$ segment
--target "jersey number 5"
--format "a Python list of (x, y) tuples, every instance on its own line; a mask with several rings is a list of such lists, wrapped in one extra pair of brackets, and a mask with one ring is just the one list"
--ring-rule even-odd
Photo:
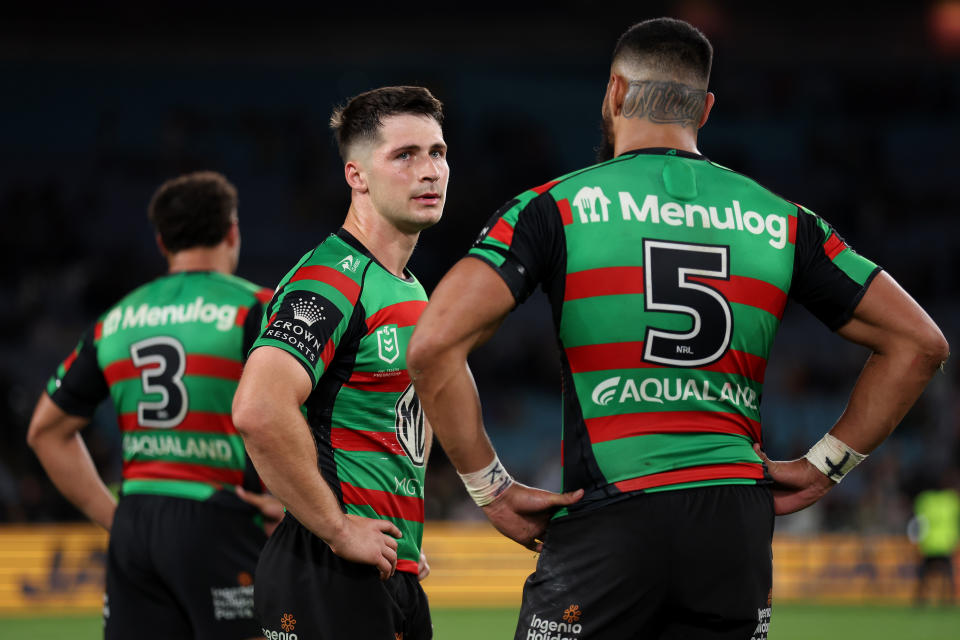
[(678, 367), (697, 367), (711, 364), (723, 357), (730, 345), (733, 321), (729, 302), (718, 290), (703, 283), (691, 280), (690, 276), (729, 281), (729, 247), (725, 246), (692, 244), (645, 239), (643, 243), (644, 257), (644, 311), (687, 314), (692, 320), (692, 328), (688, 331), (668, 331), (648, 326), (645, 337), (643, 361)]
[(140, 370), (143, 394), (160, 394), (161, 398), (157, 401), (140, 401), (137, 406), (138, 424), (142, 426), (167, 429), (175, 427), (181, 423), (186, 415), (188, 407), (187, 391), (182, 381), (186, 362), (185, 352), (181, 343), (173, 337), (161, 336), (142, 340), (130, 346), (131, 359), (136, 368)]

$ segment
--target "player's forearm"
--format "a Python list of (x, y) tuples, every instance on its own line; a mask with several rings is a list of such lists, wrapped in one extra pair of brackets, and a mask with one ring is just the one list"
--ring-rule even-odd
[(31, 438), (29, 442), (51, 480), (61, 493), (88, 518), (109, 531), (111, 527), (116, 506), (116, 500), (100, 478), (88, 450), (78, 432), (64, 438), (60, 433), (45, 432)]
[(943, 351), (916, 348), (905, 344), (890, 349), (883, 353), (873, 353), (867, 361), (853, 390), (846, 409), (830, 433), (858, 452), (868, 454), (878, 447), (891, 433), (916, 401), (936, 371), (945, 354), (945, 345)]
[(478, 470), (489, 464), (496, 455), (483, 427), (480, 402), (473, 377), (462, 354), (448, 352), (431, 358), (425, 362), (413, 361), (419, 365), (414, 382), (416, 390), (432, 428), (448, 457), (461, 474)]
[(315, 443), (298, 407), (279, 408), (271, 405), (269, 398), (251, 400), (261, 407), (266, 407), (270, 413), (240, 405), (234, 407), (234, 421), (243, 438), (248, 453), (265, 485), (301, 523), (319, 537), (329, 542), (336, 537), (343, 528), (344, 515), (336, 498), (319, 471)]

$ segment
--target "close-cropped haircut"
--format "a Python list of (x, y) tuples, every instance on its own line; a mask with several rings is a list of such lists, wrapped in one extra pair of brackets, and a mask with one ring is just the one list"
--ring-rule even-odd
[(226, 236), (235, 218), (238, 198), (236, 188), (220, 173), (209, 171), (200, 171), (180, 176), (167, 181), (154, 193), (148, 208), (148, 217), (158, 233), (166, 249), (172, 253), (195, 247), (211, 247), (220, 243)]
[(703, 33), (685, 21), (664, 17), (644, 21), (631, 26), (619, 39), (614, 49), (612, 58), (613, 62), (624, 62), (631, 66), (640, 66), (650, 68), (657, 73), (677, 78), (693, 78), (705, 86), (709, 78), (712, 63), (713, 49), (709, 41)]
[(335, 108), (330, 119), (330, 126), (335, 134), (341, 158), (346, 162), (352, 146), (357, 142), (377, 140), (384, 118), (395, 115), (408, 114), (428, 116), (433, 118), (442, 125), (443, 117), (442, 103), (426, 88), (417, 86), (394, 86), (375, 89), (357, 95), (347, 101), (345, 105)]

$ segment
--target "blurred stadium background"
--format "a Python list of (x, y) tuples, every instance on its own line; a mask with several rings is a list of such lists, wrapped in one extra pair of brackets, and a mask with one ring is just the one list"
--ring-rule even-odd
[[(177, 0), (160, 3), (23, 4), (0, 12), (0, 135), (4, 152), (0, 158), (0, 290), (5, 300), (0, 316), (0, 639), (19, 632), (3, 617), (95, 612), (101, 591), (104, 541), (54, 489), (25, 443), (26, 424), (43, 383), (89, 323), (123, 293), (164, 270), (144, 214), (150, 196), (160, 181), (204, 167), (224, 172), (239, 188), (243, 247), (239, 275), (272, 287), (296, 259), (341, 223), (349, 198), (326, 122), (332, 106), (355, 93), (384, 84), (424, 84), (446, 104), (452, 175), (444, 221), (425, 233), (410, 265), (429, 291), (466, 248), (494, 210), (514, 194), (593, 161), (609, 55), (616, 37), (632, 22), (664, 14), (687, 19), (707, 33), (716, 49), (712, 86), (718, 102), (699, 144), (705, 155), (824, 215), (855, 248), (884, 266), (929, 311), (955, 346), (960, 343), (957, 294), (960, 282), (960, 159), (960, 2), (843, 3), (666, 1), (638, 3), (636, 12), (580, 2), (524, 3), (486, 2), (482, 9), (370, 2), (332, 7), (298, 1), (268, 6), (244, 1), (193, 3)], [(960, 378), (950, 362), (888, 442), (815, 508), (777, 521), (775, 602), (910, 603), (916, 555), (905, 534), (913, 496), (960, 469)], [(499, 335), (472, 358), (492, 437), (506, 465), (523, 482), (559, 488), (559, 365), (545, 300), (541, 294), (509, 318)], [(768, 372), (763, 405), (765, 447), (775, 459), (800, 456), (838, 417), (865, 354), (829, 333), (801, 308), (788, 308)], [(426, 547), (435, 571), (426, 585), (436, 607), (514, 607), (533, 556), (491, 534), (438, 449), (428, 470)], [(111, 410), (104, 406), (84, 435), (105, 479), (119, 479), (120, 441)], [(774, 614), (774, 640), (791, 637)]]

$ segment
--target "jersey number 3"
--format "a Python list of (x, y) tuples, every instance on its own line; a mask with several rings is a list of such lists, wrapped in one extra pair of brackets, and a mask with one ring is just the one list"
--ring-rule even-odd
[(669, 331), (648, 326), (645, 337), (643, 361), (678, 367), (698, 367), (711, 364), (721, 359), (728, 349), (731, 341), (733, 320), (729, 302), (718, 290), (701, 282), (690, 280), (690, 275), (708, 279), (729, 280), (729, 246), (691, 244), (645, 239), (643, 243), (644, 257), (644, 311), (686, 314), (692, 319), (692, 328), (688, 331)]
[(187, 391), (182, 380), (184, 374), (186, 361), (185, 352), (181, 343), (173, 337), (161, 336), (143, 340), (131, 345), (130, 351), (133, 364), (140, 372), (143, 394), (160, 394), (159, 401), (140, 401), (137, 406), (138, 424), (145, 427), (162, 428), (174, 428), (182, 422), (186, 415), (188, 407)]

